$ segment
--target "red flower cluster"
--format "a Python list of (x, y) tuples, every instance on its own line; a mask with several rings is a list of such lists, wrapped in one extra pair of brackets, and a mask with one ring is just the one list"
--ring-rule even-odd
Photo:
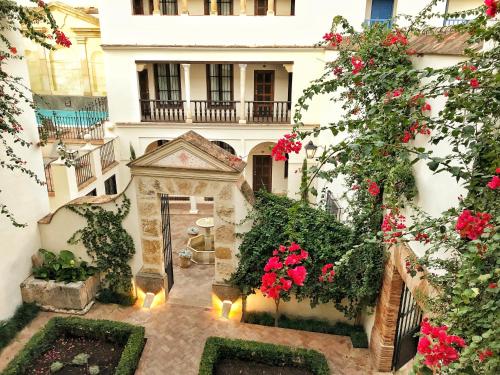
[(368, 193), (373, 196), (377, 196), (380, 192), (380, 189), (377, 183), (373, 181), (369, 180), (366, 181), (369, 183), (368, 189)]
[(478, 351), (478, 355), (480, 362), (484, 362), (488, 357), (492, 357), (494, 353), (489, 349), (485, 349), (484, 351)]
[(56, 42), (57, 44), (62, 46), (68, 48), (72, 45), (71, 41), (69, 40), (63, 32), (59, 30), (55, 30)]
[(478, 88), (480, 86), (479, 81), (477, 78), (474, 78), (470, 79), (469, 83), (472, 88)]
[(424, 242), (426, 244), (430, 242), (429, 235), (425, 233), (421, 232), (418, 232), (415, 236), (415, 241)]
[(495, 175), (492, 179), (487, 185), (490, 189), (495, 190), (500, 187), (500, 177)]
[(335, 75), (340, 76), (343, 72), (343, 68), (339, 66), (335, 66), (337, 67), (334, 67), (333, 72)]
[(37, 4), (39, 7), (43, 7), (42, 8), (46, 6), (45, 2), (41, 0), (39, 0)]
[(17, 54), (17, 48), (15, 47), (10, 47), (9, 50), (13, 55)]
[(431, 111), (432, 108), (430, 104), (426, 102), (422, 107), (422, 112)]
[(364, 67), (364, 63), (360, 56), (354, 56), (352, 57), (351, 58), (351, 63), (353, 67), (352, 73), (355, 75), (359, 73)]
[(486, 15), (491, 18), (495, 17), (497, 12), (498, 1), (496, 0), (485, 0), (484, 3), (487, 6)]
[(395, 243), (398, 237), (401, 237), (403, 234), (402, 230), (406, 229), (405, 220), (406, 220), (405, 216), (400, 214), (396, 214), (390, 211), (384, 216), (382, 224), (381, 229), (384, 235), (384, 242), (389, 243)]
[(278, 300), (282, 292), (288, 292), (294, 284), (298, 286), (302, 286), (307, 275), (306, 267), (300, 265), (302, 261), (306, 260), (309, 256), (308, 252), (304, 250), (297, 244), (293, 242), (289, 247), (282, 245), (277, 249), (273, 251), (273, 256), (270, 257), (264, 268), (265, 273), (262, 277), (261, 291), (266, 297)]
[(287, 160), (286, 154), (293, 152), (297, 154), (299, 153), (302, 147), (302, 143), (300, 141), (296, 141), (297, 136), (296, 132), (291, 134), (286, 134), (283, 139), (278, 140), (277, 144), (272, 148), (271, 154), (276, 161), (283, 161)]
[(384, 46), (388, 46), (396, 44), (406, 45), (408, 44), (408, 40), (405, 35), (402, 34), (401, 31), (397, 30), (396, 32), (389, 32), (384, 42), (383, 43)]
[(402, 139), (401, 139), (403, 143), (407, 143), (412, 139), (414, 138), (417, 133), (419, 133), (425, 135), (429, 135), (431, 134), (431, 130), (424, 124), (420, 124), (419, 122), (415, 122), (409, 129), (410, 130), (405, 130)]
[(335, 275), (335, 270), (332, 268), (334, 267), (332, 263), (327, 263), (329, 264), (324, 265), (321, 270), (321, 274), (319, 277), (319, 281), (322, 282), (328, 281), (329, 283), (333, 282), (333, 278)]
[(395, 98), (399, 97), (403, 94), (404, 90), (403, 88), (397, 88), (391, 92), (387, 92), (386, 95), (387, 101), (388, 101)]
[(455, 335), (449, 335), (447, 332), (448, 328), (446, 325), (440, 326), (434, 326), (429, 323), (426, 317), (421, 324), (421, 332), (424, 336), (420, 338), (417, 349), (418, 353), (424, 355), (424, 364), (432, 369), (438, 369), (451, 363), (459, 359), (459, 352), (456, 348), (462, 348), (466, 346), (464, 339)]
[(474, 214), (469, 210), (464, 210), (458, 218), (455, 228), (462, 238), (467, 238), (471, 240), (475, 240), (480, 237), (483, 233), (485, 228), (489, 226), (489, 220), (491, 220), (491, 215), (487, 213), (478, 212)]
[(331, 33), (326, 33), (323, 37), (324, 40), (330, 42), (331, 45), (334, 46), (338, 46), (342, 41), (343, 39), (341, 34), (335, 33), (329, 32)]

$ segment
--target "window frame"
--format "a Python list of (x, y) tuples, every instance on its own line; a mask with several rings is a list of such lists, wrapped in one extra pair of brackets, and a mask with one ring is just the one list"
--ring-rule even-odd
[[(159, 0), (160, 6), (160, 11), (161, 15), (170, 16), (175, 16), (179, 15), (179, 13), (178, 0)], [(170, 4), (174, 6), (174, 12), (176, 12), (171, 14), (163, 12), (165, 8), (165, 10), (169, 9), (168, 5)]]
[[(163, 100), (167, 102), (163, 104), (158, 102), (156, 102), (160, 107), (177, 108), (183, 107), (181, 74), (180, 69), (180, 64), (176, 63), (165, 63), (154, 63), (153, 65), (155, 85), (155, 101), (161, 101)], [(158, 69), (159, 65), (173, 65), (176, 67), (178, 90), (173, 90), (171, 86), (171, 81), (172, 77), (176, 77), (171, 75), (169, 67), (165, 70), (167, 74), (165, 76), (167, 84), (167, 90), (160, 90), (159, 83), (160, 83)], [(171, 95), (173, 91), (179, 91), (179, 100), (171, 99)], [(165, 100), (160, 98), (160, 91), (166, 91), (169, 98)], [(171, 101), (177, 101), (177, 103), (168, 103)]]
[[(211, 108), (234, 108), (234, 64), (230, 63), (219, 63), (217, 64), (206, 64), (206, 71), (207, 93), (207, 106)], [(211, 77), (218, 77), (219, 85), (220, 89), (218, 91), (220, 97), (223, 97), (224, 90), (222, 90), (223, 85), (222, 66), (225, 65), (230, 65), (230, 77), (229, 75), (230, 83), (229, 82), (230, 90), (230, 97), (228, 105), (220, 104), (212, 104), (216, 102), (212, 97), (212, 88)], [(218, 66), (218, 74), (214, 76), (211, 75), (210, 66), (212, 65)], [(218, 101), (223, 103), (228, 101), (222, 100)]]
[[(217, 14), (220, 16), (233, 16), (234, 14), (234, 0), (217, 0)], [(210, 15), (210, 6), (211, 0), (205, 0), (204, 3), (204, 14), (206, 15)], [(222, 3), (224, 3), (229, 4), (230, 8), (230, 14), (222, 14)]]
[[(118, 193), (117, 187), (116, 176), (114, 173), (113, 175), (108, 178), (104, 181), (105, 193), (107, 195), (114, 195)], [(115, 193), (109, 191), (113, 189), (107, 189), (111, 187), (115, 187), (114, 188)]]

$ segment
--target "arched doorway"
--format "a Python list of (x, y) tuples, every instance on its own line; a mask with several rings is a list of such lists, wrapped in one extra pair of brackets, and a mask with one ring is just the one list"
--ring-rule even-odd
[(169, 142), (169, 140), (160, 139), (150, 143), (146, 148), (145, 150), (145, 154), (149, 153), (155, 150), (165, 144)]
[(276, 144), (271, 142), (263, 142), (253, 147), (248, 154), (247, 166), (245, 174), (246, 179), (255, 192), (262, 189), (278, 194), (286, 194), (288, 187), (288, 161), (274, 161), (271, 155), (272, 147)]

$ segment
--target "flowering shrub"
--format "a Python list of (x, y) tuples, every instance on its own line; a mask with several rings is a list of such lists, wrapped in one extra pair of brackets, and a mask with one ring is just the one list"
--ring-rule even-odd
[(491, 214), (479, 212), (473, 215), (470, 210), (464, 210), (460, 215), (457, 220), (455, 228), (460, 234), (462, 238), (467, 238), (471, 240), (475, 240), (482, 235), (489, 222), (491, 218)]
[[(2, 45), (0, 49), (0, 135), (0, 167), (27, 175), (41, 185), (46, 183), (33, 171), (26, 166), (26, 162), (17, 154), (17, 150), (11, 145), (15, 144), (17, 147), (28, 148), (33, 144), (23, 137), (23, 128), (18, 119), (21, 114), (21, 103), (32, 103), (32, 99), (26, 95), (25, 88), (28, 84), (19, 77), (13, 76), (1, 66), (10, 59), (21, 59), (16, 46), (12, 44), (12, 36), (17, 33), (24, 37), (28, 38), (48, 49), (53, 49), (52, 38), (56, 35), (56, 42), (67, 47), (71, 44), (64, 34), (58, 30), (55, 21), (46, 5), (43, 1), (31, 0), (38, 7), (27, 7), (19, 5), (14, 1), (0, 1), (0, 18), (2, 22), (1, 35)], [(0, 202), (0, 215), (6, 216), (14, 226), (22, 227), (26, 225), (19, 222), (5, 204)], [(49, 24), (48, 31), (36, 31), (35, 24)]]
[(309, 256), (308, 252), (304, 250), (293, 241), (290, 246), (280, 245), (277, 249), (273, 251), (273, 256), (269, 258), (264, 268), (264, 274), (262, 277), (262, 284), (260, 289), (264, 296), (274, 299), (276, 305), (275, 326), (278, 326), (279, 314), (279, 304), (283, 293), (288, 293), (293, 285), (298, 286), (303, 286), (307, 275), (307, 271), (305, 266), (301, 265), (303, 261), (307, 260)]
[(276, 161), (282, 161), (287, 160), (286, 154), (293, 152), (297, 154), (299, 153), (302, 147), (301, 142), (296, 140), (298, 136), (295, 132), (291, 134), (286, 134), (283, 138), (278, 140), (277, 144), (272, 148), (271, 154)]

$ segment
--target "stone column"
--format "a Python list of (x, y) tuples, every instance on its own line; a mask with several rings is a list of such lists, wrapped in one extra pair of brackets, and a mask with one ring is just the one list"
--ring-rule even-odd
[(186, 123), (191, 123), (193, 122), (192, 118), (191, 109), (191, 100), (190, 79), (190, 64), (182, 64), (183, 69), (184, 73), (185, 89), (185, 95), (186, 105), (185, 109), (186, 119)]
[(186, 0), (181, 0), (181, 15), (189, 15), (188, 6), (188, 1)]
[(153, 10), (152, 14), (155, 15), (161, 15), (160, 6), (160, 0), (153, 0)]
[(395, 336), (403, 281), (391, 258), (386, 265), (383, 278), (383, 282), (375, 312), (375, 320), (371, 335), (370, 344), (370, 349), (372, 357), (372, 362), (376, 370), (382, 372), (387, 372), (391, 371)]
[(246, 72), (247, 64), (239, 64), (240, 72), (240, 115), (239, 122), (240, 124), (244, 124), (246, 123), (245, 110), (245, 106), (246, 76)]
[(217, 0), (210, 0), (210, 15), (214, 16), (218, 15), (217, 6)]
[(198, 199), (194, 196), (190, 196), (189, 198), (190, 202), (190, 209), (189, 213), (192, 214), (198, 214), (197, 203), (196, 199)]
[(246, 16), (247, 14), (246, 4), (246, 0), (240, 0), (240, 16)]
[(80, 53), (81, 75), (81, 85), (83, 92), (83, 96), (92, 96), (92, 91), (91, 84), (90, 73), (87, 54), (87, 49), (86, 45), (87, 39), (86, 37), (78, 37), (77, 42)]
[(274, 8), (275, 1), (273, 0), (268, 0), (268, 6), (267, 15), (269, 16), (273, 16), (275, 15)]

